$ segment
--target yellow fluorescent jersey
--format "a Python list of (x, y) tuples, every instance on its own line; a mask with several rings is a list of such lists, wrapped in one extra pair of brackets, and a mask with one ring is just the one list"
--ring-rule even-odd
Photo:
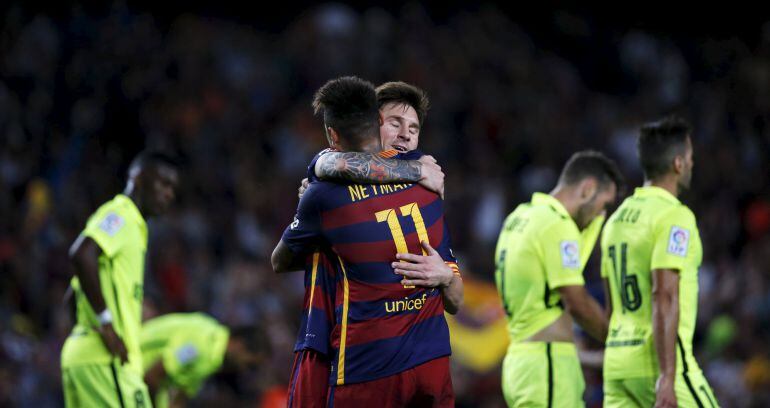
[(563, 311), (559, 292), (555, 289), (563, 286), (584, 285), (582, 271), (595, 244), (604, 218), (599, 216), (582, 233), (567, 211), (558, 200), (548, 194), (534, 193), (531, 202), (519, 205), (505, 220), (496, 248), (496, 268), (495, 277), (498, 290), (502, 298), (508, 321), (508, 331), (512, 343), (527, 339), (559, 318)]
[[(113, 317), (113, 327), (125, 344), (129, 359), (129, 366), (141, 375), (142, 365), (140, 345), (141, 311), (143, 295), (144, 265), (147, 242), (147, 230), (145, 220), (131, 199), (120, 193), (112, 200), (102, 205), (89, 219), (85, 228), (81, 234), (94, 240), (103, 251), (99, 257), (99, 276), (102, 295)], [(99, 326), (96, 314), (82, 290), (77, 278), (73, 278), (71, 283), (75, 294), (77, 322), (63, 347), (62, 354), (62, 366), (67, 367), (82, 364), (96, 364), (111, 363), (112, 357), (96, 331)]]
[(650, 186), (636, 189), (634, 195), (626, 199), (618, 209), (609, 219), (602, 238), (602, 277), (608, 278), (613, 310), (606, 345), (604, 368), (604, 379), (617, 379), (657, 376), (659, 371), (653, 336), (652, 313), (652, 269), (672, 269), (680, 271), (679, 306), (680, 310), (677, 345), (677, 373), (700, 371), (692, 353), (692, 340), (697, 311), (698, 289), (697, 274), (702, 258), (702, 247), (694, 213), (665, 189)]
[(211, 317), (202, 313), (175, 313), (154, 318), (145, 322), (141, 335), (141, 345), (143, 354), (144, 372), (150, 370), (155, 363), (161, 362), (171, 385), (181, 388), (188, 397), (194, 397), (200, 389), (204, 381), (221, 367), (224, 359), (230, 331)]

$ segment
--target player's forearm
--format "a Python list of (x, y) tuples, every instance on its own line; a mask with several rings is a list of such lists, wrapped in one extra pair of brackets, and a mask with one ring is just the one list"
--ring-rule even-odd
[(605, 342), (608, 332), (608, 321), (604, 312), (598, 303), (591, 298), (586, 304), (571, 314), (575, 319), (587, 333), (600, 342)]
[(420, 161), (409, 160), (385, 159), (376, 154), (355, 152), (330, 152), (320, 157), (316, 163), (315, 168), (316, 175), (322, 179), (335, 179), (346, 180), (358, 183), (369, 183), (418, 182), (422, 179), (421, 165)]
[(608, 320), (601, 307), (588, 293), (583, 286), (577, 286), (560, 287), (560, 291), (566, 310), (585, 331), (597, 340), (603, 342), (606, 340), (608, 329)]
[(678, 296), (671, 293), (659, 291), (653, 291), (653, 325), (654, 341), (657, 352), (658, 361), (661, 374), (673, 378), (676, 372), (676, 346), (679, 318), (679, 313)]
[(293, 253), (282, 239), (275, 248), (271, 256), (271, 263), (275, 273), (282, 273), (304, 269), (303, 268), (302, 260)]
[(464, 287), (461, 277), (454, 275), (449, 285), (441, 289), (443, 298), (445, 311), (451, 314), (456, 314), (462, 305), (464, 294)]
[(80, 236), (75, 242), (70, 250), (70, 260), (73, 266), (81, 288), (95, 313), (100, 313), (106, 309), (106, 304), (102, 295), (99, 274), (99, 264), (98, 259), (101, 251), (96, 243), (88, 237)]

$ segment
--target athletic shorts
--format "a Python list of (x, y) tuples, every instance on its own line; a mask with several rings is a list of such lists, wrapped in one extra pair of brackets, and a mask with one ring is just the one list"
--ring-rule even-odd
[(440, 357), (399, 373), (375, 380), (358, 383), (335, 386), (330, 387), (329, 394), (328, 406), (335, 408), (375, 408), (426, 407), (454, 407), (455, 399), (450, 372), (449, 357)]
[(306, 408), (324, 407), (326, 404), (329, 385), (330, 369), (330, 363), (327, 356), (312, 349), (304, 349), (296, 352), (289, 384), (288, 402), (287, 408)]
[(567, 342), (523, 342), (510, 344), (503, 362), (502, 373), (502, 389), (508, 407), (584, 407), (583, 395), (585, 384), (575, 344)]
[(62, 377), (65, 406), (74, 408), (87, 407), (136, 408), (148, 408), (152, 407), (147, 387), (141, 376), (134, 371), (115, 362), (111, 364), (89, 364), (70, 366), (62, 369)]
[[(642, 377), (627, 379), (604, 380), (604, 407), (650, 407), (654, 406), (656, 399), (655, 387), (657, 378), (653, 377)], [(684, 408), (713, 408), (719, 406), (714, 394), (701, 371), (691, 371), (686, 373), (678, 374), (675, 380), (675, 390), (678, 406)]]

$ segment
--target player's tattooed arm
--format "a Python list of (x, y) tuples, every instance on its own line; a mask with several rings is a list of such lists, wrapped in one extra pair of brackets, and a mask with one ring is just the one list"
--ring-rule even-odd
[(422, 177), (422, 165), (419, 161), (409, 160), (388, 159), (380, 157), (376, 154), (356, 152), (331, 152), (319, 157), (315, 167), (316, 175), (322, 179), (343, 179), (358, 183), (419, 182)]
[(443, 197), (444, 193), (444, 174), (434, 158), (427, 155), (422, 157), (418, 160), (403, 160), (383, 158), (376, 154), (355, 152), (331, 152), (321, 156), (317, 161), (314, 169), (317, 176), (322, 179), (342, 179), (358, 183), (390, 183), (405, 182), (418, 183), (427, 189), (435, 192)]

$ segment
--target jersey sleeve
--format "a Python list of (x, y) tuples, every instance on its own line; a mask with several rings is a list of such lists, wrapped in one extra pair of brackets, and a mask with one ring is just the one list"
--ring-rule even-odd
[(454, 274), (461, 275), (461, 273), (455, 256), (452, 249), (451, 236), (448, 226), (444, 217), (442, 216), (443, 229), (443, 233), (442, 238), (436, 250), (447, 265), (452, 269)]
[(660, 217), (654, 228), (654, 236), (653, 249), (651, 259), (651, 269), (667, 269), (682, 270), (686, 267), (688, 255), (692, 250), (693, 234), (697, 234), (697, 228), (695, 218), (691, 211), (687, 207), (680, 205), (669, 211)]
[(310, 182), (316, 181), (320, 180), (315, 172), (315, 165), (322, 155), (335, 151), (333, 149), (327, 148), (315, 155), (307, 167), (306, 176)]
[(205, 356), (203, 354), (204, 351), (200, 344), (190, 341), (173, 341), (166, 349), (162, 357), (163, 366), (166, 373), (174, 384), (183, 390), (188, 397), (194, 396), (200, 388), (204, 379), (198, 372), (200, 368), (204, 363)]
[(85, 228), (82, 233), (82, 235), (93, 239), (99, 246), (104, 254), (110, 258), (114, 257), (119, 251), (122, 245), (125, 241), (123, 234), (125, 234), (127, 220), (125, 216), (120, 214), (116, 211), (109, 209), (98, 211), (89, 219)]
[(297, 211), (293, 221), (285, 230), (281, 238), (294, 254), (306, 253), (317, 247), (321, 242), (322, 235), (319, 206), (318, 205), (319, 196), (318, 191), (320, 188), (318, 184), (314, 182), (307, 190), (300, 200)]
[(547, 227), (539, 236), (548, 286), (552, 289), (564, 286), (583, 285), (584, 281), (582, 273), (583, 266), (581, 262), (581, 236), (575, 225), (569, 222), (560, 220)]

